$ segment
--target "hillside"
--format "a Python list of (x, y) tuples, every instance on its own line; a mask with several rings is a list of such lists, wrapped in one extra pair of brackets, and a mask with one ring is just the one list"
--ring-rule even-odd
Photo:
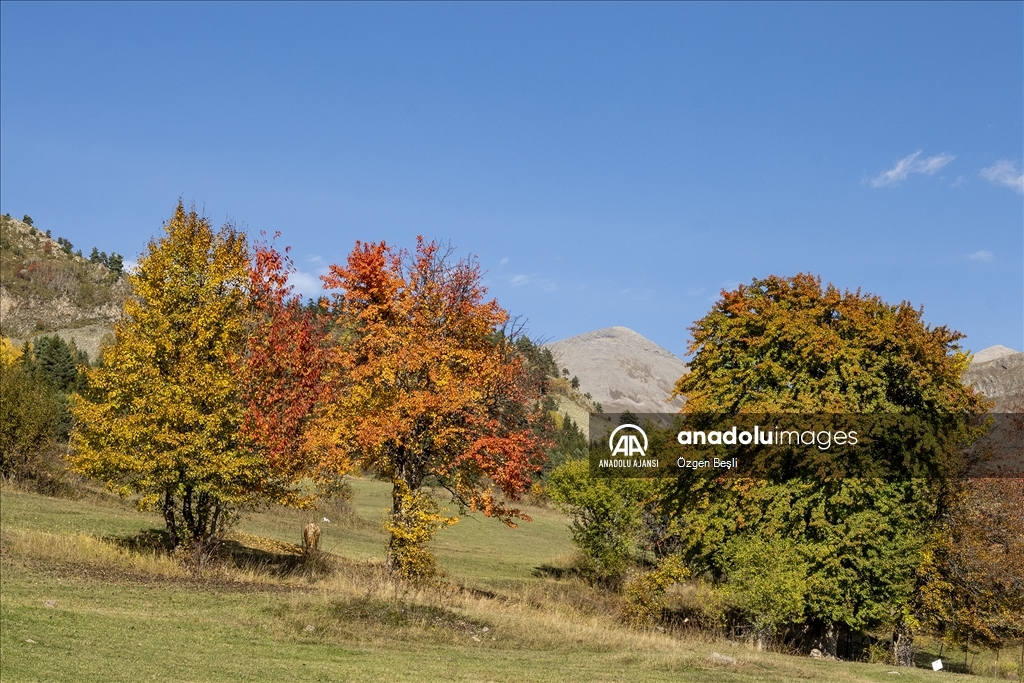
[(95, 360), (103, 337), (112, 332), (114, 323), (121, 318), (123, 302), (130, 290), (120, 267), (120, 256), (84, 258), (66, 239), (52, 237), (31, 225), (5, 215), (0, 218), (0, 333), (19, 344), (24, 340), (46, 334), (58, 334), (88, 353), (91, 360)]
[(591, 394), (594, 401), (600, 403), (604, 412), (675, 413), (684, 405), (680, 398), (667, 402), (675, 383), (687, 370), (685, 363), (673, 354), (629, 328), (617, 326), (579, 335), (547, 345), (560, 368), (566, 368), (570, 375), (580, 378), (580, 390)]

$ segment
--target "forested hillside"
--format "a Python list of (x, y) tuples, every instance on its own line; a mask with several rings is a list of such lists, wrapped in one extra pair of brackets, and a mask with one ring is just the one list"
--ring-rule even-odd
[(37, 336), (55, 333), (69, 341), (73, 341), (94, 360), (102, 340), (122, 314), (123, 301), (130, 291), (123, 274), (123, 260), (120, 254), (106, 254), (94, 246), (88, 258), (67, 239), (36, 228), (27, 215), (22, 221), (5, 214), (0, 220), (0, 333), (18, 343)]

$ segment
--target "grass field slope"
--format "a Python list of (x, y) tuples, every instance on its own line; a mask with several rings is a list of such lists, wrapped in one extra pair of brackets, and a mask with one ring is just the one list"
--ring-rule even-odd
[[(930, 670), (899, 670), (887, 666), (827, 661), (757, 651), (740, 643), (663, 630), (635, 631), (620, 624), (618, 599), (567, 576), (571, 550), (565, 518), (546, 508), (528, 508), (533, 520), (513, 530), (487, 518), (468, 517), (440, 535), (434, 549), (445, 575), (439, 583), (418, 587), (389, 580), (383, 569), (384, 536), (379, 524), (389, 498), (387, 484), (356, 478), (351, 501), (311, 512), (276, 508), (251, 512), (236, 524), (218, 558), (198, 568), (158, 550), (162, 520), (99, 492), (75, 500), (50, 498), (6, 487), (0, 497), (0, 677), (4, 681), (553, 681), (896, 681), (937, 680)], [(315, 519), (323, 530), (320, 556), (304, 557), (297, 544), (303, 524)]]

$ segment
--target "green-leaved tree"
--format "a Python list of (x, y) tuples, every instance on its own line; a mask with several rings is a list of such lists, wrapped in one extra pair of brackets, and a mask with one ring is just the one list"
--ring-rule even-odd
[[(958, 417), (984, 410), (982, 398), (959, 380), (970, 360), (957, 344), (961, 333), (923, 323), (922, 312), (905, 302), (891, 305), (876, 296), (823, 286), (819, 277), (803, 274), (788, 278), (771, 276), (727, 292), (692, 329), (690, 372), (676, 384), (676, 393), (688, 397), (684, 411), (693, 415), (895, 413), (916, 415), (945, 436), (939, 440), (892, 440), (885, 454), (906, 476), (859, 478), (856, 471), (830, 479), (803, 475), (781, 481), (735, 479), (723, 486), (697, 478), (682, 480), (670, 499), (678, 514), (673, 522), (690, 565), (737, 587), (758, 587), (748, 561), (736, 563), (743, 539), (755, 538), (766, 547), (785, 546), (792, 561), (784, 566), (788, 586), (805, 589), (798, 602), (789, 591), (776, 610), (764, 602), (760, 588), (749, 597), (754, 623), (762, 615), (760, 626), (777, 626), (782, 617), (805, 621), (817, 633), (815, 643), (827, 653), (836, 654), (838, 630), (893, 626), (899, 663), (909, 664), (914, 620), (909, 606), (930, 529), (934, 528), (956, 472), (946, 465), (974, 434)], [(795, 618), (792, 607), (802, 601), (803, 615)]]

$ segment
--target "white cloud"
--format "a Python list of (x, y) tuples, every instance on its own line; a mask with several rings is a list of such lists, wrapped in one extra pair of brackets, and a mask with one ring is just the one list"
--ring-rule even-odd
[(919, 159), (923, 151), (918, 151), (898, 161), (893, 168), (883, 172), (870, 180), (871, 186), (877, 188), (895, 186), (904, 180), (911, 174), (933, 175), (956, 158), (952, 155), (944, 153), (932, 156), (924, 159)]
[(913, 172), (921, 173), (927, 175), (933, 175), (953, 160), (955, 156), (944, 153), (927, 158), (923, 162), (918, 162), (914, 167)]
[(502, 258), (500, 262), (499, 266), (503, 266), (509, 263), (509, 259), (507, 258)]
[(1018, 170), (1014, 162), (1007, 160), (999, 160), (989, 167), (982, 169), (980, 173), (982, 177), (997, 185), (1001, 185), (1010, 188), (1018, 193), (1024, 194), (1024, 173)]
[(291, 273), (288, 279), (288, 284), (293, 287), (293, 293), (301, 296), (302, 299), (315, 298), (325, 293), (319, 276), (328, 272), (326, 268), (315, 273), (305, 272), (301, 270)]
[(994, 260), (994, 255), (991, 251), (981, 250), (967, 256), (972, 260), (987, 262)]

